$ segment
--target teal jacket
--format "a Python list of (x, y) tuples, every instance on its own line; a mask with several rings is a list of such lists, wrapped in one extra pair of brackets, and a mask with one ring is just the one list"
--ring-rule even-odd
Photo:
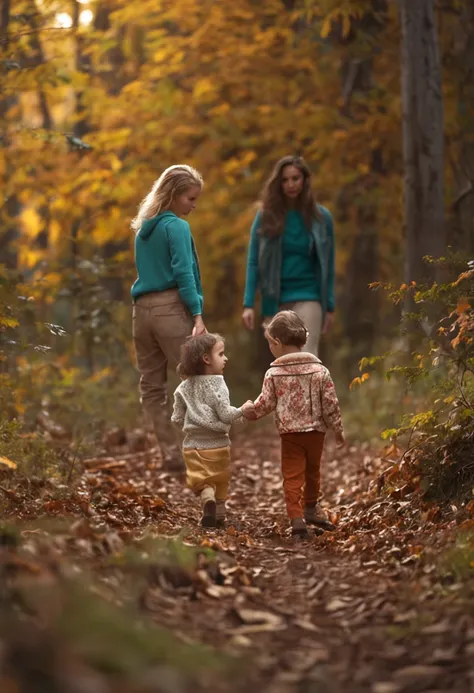
[[(260, 288), (262, 299), (262, 313), (264, 317), (270, 317), (279, 311), (281, 287), (281, 272), (283, 257), (283, 234), (275, 238), (270, 238), (260, 233), (261, 221), (261, 210), (255, 217), (251, 230), (247, 262), (246, 285), (243, 306), (253, 308), (257, 289)], [(333, 312), (335, 307), (334, 285), (335, 281), (335, 262), (334, 229), (332, 217), (330, 213), (325, 207), (319, 206), (323, 221), (313, 220), (308, 247), (309, 252), (314, 259), (314, 277), (311, 281), (323, 309), (323, 315), (327, 312)], [(295, 295), (293, 301), (297, 301), (301, 298)], [(290, 296), (285, 299), (290, 302)]]
[(135, 239), (135, 260), (138, 276), (131, 289), (133, 300), (144, 294), (177, 288), (183, 302), (193, 316), (202, 314), (203, 304), (203, 294), (197, 254), (189, 223), (169, 211), (144, 221)]

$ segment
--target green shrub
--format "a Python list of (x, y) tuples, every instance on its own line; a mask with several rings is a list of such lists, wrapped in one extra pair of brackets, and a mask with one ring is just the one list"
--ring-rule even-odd
[(472, 305), (474, 294), (474, 266), (460, 274), (455, 281), (424, 287), (403, 284), (397, 291), (390, 286), (383, 286), (390, 291), (390, 299), (395, 303), (409, 304), (415, 308), (403, 316), (404, 349), (379, 357), (365, 358), (360, 361), (361, 376), (353, 381), (352, 386), (373, 381), (372, 371), (381, 363), (392, 361), (385, 375), (390, 387), (395, 377), (406, 388), (407, 400), (411, 407), (398, 423), (383, 432), (384, 439), (394, 441), (404, 447), (400, 468), (405, 478), (409, 478), (421, 491), (426, 499), (448, 500), (454, 498), (465, 498), (471, 495), (474, 478), (474, 311)]

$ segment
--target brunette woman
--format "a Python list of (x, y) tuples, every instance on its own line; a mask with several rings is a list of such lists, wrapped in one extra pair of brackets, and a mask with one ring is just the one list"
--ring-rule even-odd
[(300, 316), (308, 330), (308, 339), (305, 350), (317, 356), (321, 332), (326, 332), (332, 325), (335, 304), (334, 300), (335, 254), (333, 220), (329, 211), (317, 203), (311, 188), (311, 172), (304, 160), (297, 156), (286, 156), (278, 161), (264, 187), (261, 198), (261, 205), (252, 225), (248, 252), (246, 282), (242, 320), (247, 329), (254, 329), (256, 321), (254, 305), (258, 288), (261, 293), (261, 306), (265, 325), (279, 310), (292, 310)]

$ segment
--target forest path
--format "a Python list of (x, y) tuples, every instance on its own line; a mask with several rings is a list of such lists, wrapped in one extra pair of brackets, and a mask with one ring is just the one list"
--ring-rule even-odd
[[(469, 679), (470, 657), (474, 652), (474, 611), (471, 597), (462, 593), (460, 586), (441, 579), (438, 529), (429, 513), (405, 497), (405, 490), (396, 488), (379, 496), (380, 474), (390, 463), (356, 445), (340, 453), (328, 442), (323, 461), (324, 502), (337, 524), (337, 531), (302, 539), (290, 537), (284, 506), (279, 460), (279, 439), (270, 425), (248, 430), (236, 439), (233, 449), (234, 464), (227, 529), (212, 531), (199, 528), (199, 509), (191, 494), (176, 480), (165, 480), (174, 514), (157, 527), (166, 534), (187, 526), (186, 540), (197, 546), (210, 546), (229, 567), (224, 571), (224, 585), (210, 585), (198, 599), (171, 606), (166, 624), (192, 638), (253, 659), (246, 672), (259, 688), (274, 693), (319, 693), (337, 691), (385, 693), (438, 690), (466, 692), (474, 690), (474, 680)], [(158, 611), (156, 620), (164, 622)]]
[(423, 691), (474, 693), (474, 591), (450, 569), (459, 523), (459, 509), (452, 508), (452, 516), (424, 503), (406, 486), (398, 487), (388, 472), (390, 461), (366, 446), (351, 446), (340, 452), (328, 441), (323, 460), (323, 501), (336, 525), (336, 531), (301, 539), (291, 537), (284, 506), (279, 459), (279, 439), (271, 425), (254, 424), (236, 436), (233, 447), (233, 470), (226, 528), (213, 531), (201, 528), (199, 504), (180, 478), (162, 471), (156, 448), (137, 450), (131, 441), (85, 461), (74, 483), (62, 484), (50, 479), (17, 480), (15, 487), (6, 470), (1, 485), (4, 514), (18, 525), (19, 539), (13, 540), (8, 529), (2, 530), (0, 548), (0, 607), (7, 610), (0, 626), (0, 689), (34, 692), (89, 693), (242, 693), (251, 690), (268, 693), (415, 693)]

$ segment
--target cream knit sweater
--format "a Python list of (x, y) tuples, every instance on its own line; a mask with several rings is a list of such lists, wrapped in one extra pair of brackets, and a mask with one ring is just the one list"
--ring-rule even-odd
[(229, 431), (232, 423), (243, 416), (241, 410), (230, 405), (229, 391), (222, 375), (201, 375), (189, 377), (179, 385), (174, 394), (174, 405), (171, 421), (183, 429), (185, 436), (183, 444), (183, 448), (202, 449), (213, 449), (230, 445)]

